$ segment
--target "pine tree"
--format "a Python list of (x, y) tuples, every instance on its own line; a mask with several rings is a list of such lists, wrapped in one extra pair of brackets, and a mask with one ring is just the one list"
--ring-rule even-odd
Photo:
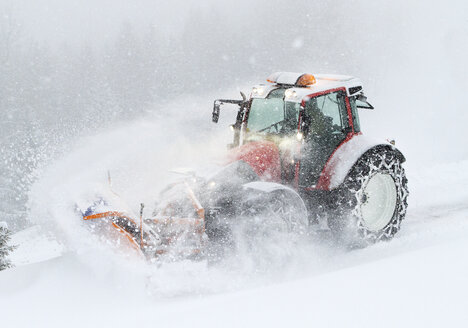
[(7, 257), (8, 255), (15, 247), (7, 245), (11, 237), (11, 233), (8, 229), (6, 225), (1, 222), (0, 223), (0, 271), (11, 267), (12, 265), (10, 261), (9, 261)]

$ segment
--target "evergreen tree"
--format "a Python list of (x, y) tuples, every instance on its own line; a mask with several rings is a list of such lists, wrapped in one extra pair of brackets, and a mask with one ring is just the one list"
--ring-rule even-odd
[(10, 261), (9, 261), (7, 257), (12, 250), (14, 250), (15, 247), (7, 245), (11, 237), (11, 233), (8, 229), (6, 224), (2, 222), (0, 222), (0, 271), (11, 267), (12, 266)]

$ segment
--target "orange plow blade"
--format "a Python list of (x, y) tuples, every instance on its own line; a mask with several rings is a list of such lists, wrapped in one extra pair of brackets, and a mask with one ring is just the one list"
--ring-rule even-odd
[(114, 211), (109, 211), (83, 216), (83, 220), (87, 221), (92, 220), (103, 220), (109, 222), (113, 228), (125, 236), (133, 248), (139, 249), (146, 258), (150, 259), (159, 257), (164, 254), (169, 254), (178, 257), (189, 257), (201, 253), (204, 247), (206, 239), (205, 230), (205, 212), (195, 195), (188, 185), (189, 184), (185, 184), (188, 199), (193, 207), (193, 217), (175, 217), (171, 215), (173, 211), (171, 202), (155, 216), (150, 218), (146, 218), (139, 221), (133, 216), (124, 212)]

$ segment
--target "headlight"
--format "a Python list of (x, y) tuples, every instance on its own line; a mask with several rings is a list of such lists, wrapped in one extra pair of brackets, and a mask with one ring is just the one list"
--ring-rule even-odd
[(295, 98), (297, 95), (296, 91), (289, 89), (285, 91), (285, 97), (290, 99), (291, 98)]
[(254, 87), (252, 91), (253, 95), (258, 96), (262, 96), (264, 94), (265, 90), (265, 88), (261, 86), (257, 86), (259, 87)]

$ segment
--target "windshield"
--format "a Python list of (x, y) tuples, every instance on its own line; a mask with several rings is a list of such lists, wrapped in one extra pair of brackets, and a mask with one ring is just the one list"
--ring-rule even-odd
[(247, 133), (268, 134), (274, 134), (285, 135), (297, 132), (297, 128), (300, 104), (299, 103), (285, 102), (283, 99), (285, 89), (276, 89), (265, 99), (253, 99), (249, 113), (247, 128)]

